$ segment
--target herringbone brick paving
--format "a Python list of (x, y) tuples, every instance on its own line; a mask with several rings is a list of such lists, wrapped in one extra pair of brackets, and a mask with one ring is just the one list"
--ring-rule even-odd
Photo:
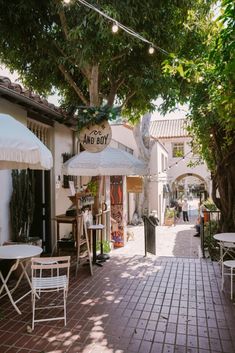
[[(95, 267), (94, 276), (90, 277), (86, 268), (81, 269), (76, 279), (72, 269), (68, 300), (68, 323), (65, 328), (61, 321), (37, 324), (33, 333), (27, 332), (27, 326), (31, 324), (31, 302), (29, 296), (19, 304), (22, 315), (16, 313), (6, 298), (1, 300), (0, 337), (0, 353), (7, 353), (114, 353), (214, 353), (218, 352), (229, 353), (235, 353), (235, 307), (229, 298), (229, 283), (226, 283), (225, 292), (220, 291), (221, 272), (218, 263), (198, 258), (163, 256), (155, 257), (151, 256), (146, 258), (141, 255), (136, 255), (130, 246), (130, 251), (114, 251), (109, 262), (105, 263), (103, 267)], [(193, 236), (190, 230), (188, 236)]]

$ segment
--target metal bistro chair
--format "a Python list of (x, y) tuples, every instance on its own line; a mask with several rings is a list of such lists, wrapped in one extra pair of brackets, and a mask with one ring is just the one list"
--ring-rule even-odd
[(223, 264), (225, 256), (227, 255), (231, 258), (233, 259), (235, 256), (235, 243), (223, 241), (221, 241), (220, 244), (220, 260), (221, 264)]
[[(223, 291), (224, 287), (224, 276), (226, 275), (230, 275), (230, 284), (231, 300), (233, 300), (233, 278), (235, 275), (234, 271), (235, 269), (235, 260), (227, 260), (222, 262), (222, 281), (221, 288)], [(224, 267), (228, 268), (228, 272), (225, 272), (225, 271)]]
[[(56, 257), (44, 258), (42, 263), (40, 258), (31, 258), (32, 284), (32, 330), (34, 330), (35, 322), (50, 321), (64, 319), (64, 325), (66, 325), (66, 304), (68, 291), (69, 279), (70, 260), (70, 256), (65, 256), (61, 257)], [(58, 305), (36, 306), (36, 301), (40, 300), (44, 296), (40, 294), (53, 292), (55, 291), (63, 291), (63, 304)], [(63, 316), (40, 318), (36, 319), (36, 311), (44, 309), (51, 309), (53, 308), (63, 308)], [(57, 271), (55, 276), (53, 272), (54, 268)], [(56, 300), (58, 300), (58, 293), (56, 296)]]

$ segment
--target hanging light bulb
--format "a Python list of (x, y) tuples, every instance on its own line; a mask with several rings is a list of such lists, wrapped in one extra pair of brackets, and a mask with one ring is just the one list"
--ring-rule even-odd
[(154, 47), (152, 46), (150, 46), (148, 50), (149, 54), (152, 55), (155, 51)]
[(112, 27), (112, 31), (113, 33), (117, 33), (119, 29), (117, 22), (113, 23)]

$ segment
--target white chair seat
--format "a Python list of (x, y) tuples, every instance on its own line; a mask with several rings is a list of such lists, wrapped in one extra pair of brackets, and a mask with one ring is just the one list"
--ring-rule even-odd
[(45, 277), (41, 277), (33, 278), (32, 280), (32, 284), (35, 289), (35, 290), (39, 290), (48, 289), (46, 290), (55, 289), (62, 289), (66, 288), (68, 284), (67, 277), (68, 276), (62, 275), (64, 276)]

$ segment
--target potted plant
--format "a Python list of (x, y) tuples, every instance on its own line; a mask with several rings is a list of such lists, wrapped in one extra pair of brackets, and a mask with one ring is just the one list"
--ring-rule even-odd
[(175, 218), (175, 210), (176, 209), (172, 208), (167, 207), (165, 212), (165, 216), (164, 223), (166, 226), (170, 226), (174, 224)]
[(91, 179), (86, 186), (86, 191), (90, 192), (92, 195), (93, 196), (95, 197), (97, 195), (98, 187), (98, 181), (96, 180)]
[(206, 209), (204, 211), (204, 221), (205, 223), (210, 221), (210, 216), (209, 212), (217, 211), (217, 208), (213, 201), (209, 198), (203, 202), (203, 206), (204, 205)]

